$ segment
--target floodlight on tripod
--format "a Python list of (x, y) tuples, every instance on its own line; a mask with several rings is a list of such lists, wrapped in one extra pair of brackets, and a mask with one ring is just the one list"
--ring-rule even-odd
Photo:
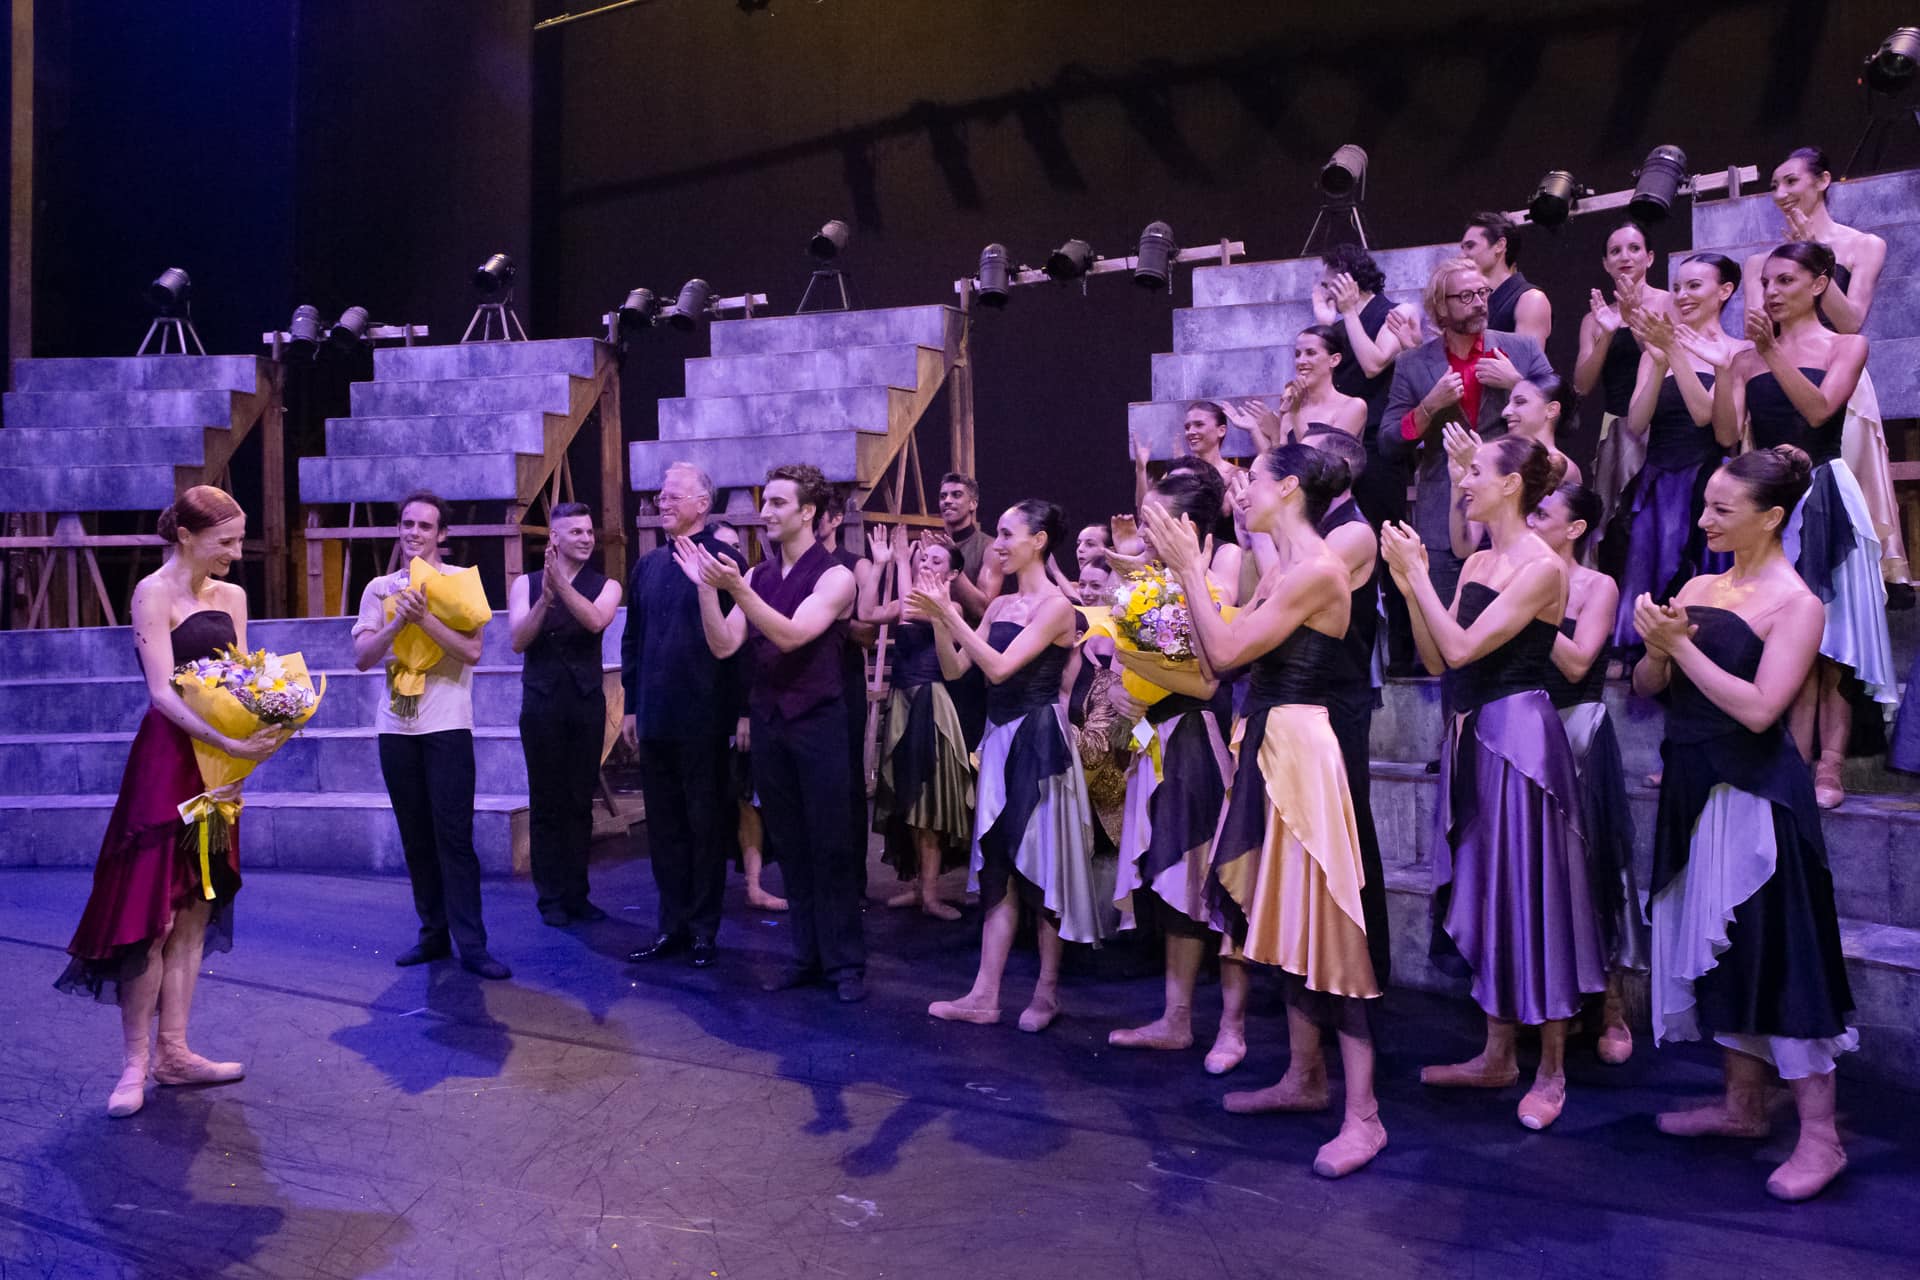
[(170, 267), (161, 272), (147, 288), (146, 298), (156, 314), (135, 355), (149, 355), (149, 348), (158, 334), (159, 346), (152, 354), (169, 354), (169, 336), (179, 345), (178, 354), (189, 354), (188, 339), (202, 356), (207, 354), (191, 320), (191, 282), (188, 273), (182, 268)]
[(1316, 186), (1320, 196), (1320, 205), (1300, 255), (1307, 257), (1323, 227), (1332, 235), (1332, 223), (1343, 218), (1349, 222), (1362, 248), (1369, 247), (1361, 211), (1365, 199), (1368, 158), (1366, 150), (1355, 143), (1345, 143), (1334, 151), (1317, 175)]
[[(460, 342), (527, 340), (527, 335), (512, 306), (516, 267), (509, 255), (494, 252), (473, 272), (472, 283), (481, 300)], [(493, 331), (497, 324), (499, 331), (497, 339)]]

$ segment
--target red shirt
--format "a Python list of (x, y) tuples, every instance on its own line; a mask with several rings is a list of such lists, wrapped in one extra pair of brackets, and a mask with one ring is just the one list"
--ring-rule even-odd
[[(1443, 344), (1443, 352), (1450, 371), (1458, 374), (1462, 377), (1463, 390), (1458, 406), (1469, 427), (1477, 428), (1482, 390), (1477, 377), (1477, 362), (1485, 355), (1484, 334), (1475, 336), (1473, 345), (1464, 357), (1456, 359)], [(1409, 441), (1419, 440), (1423, 434), (1417, 425), (1415, 411), (1410, 411), (1402, 418), (1401, 429), (1403, 438)]]

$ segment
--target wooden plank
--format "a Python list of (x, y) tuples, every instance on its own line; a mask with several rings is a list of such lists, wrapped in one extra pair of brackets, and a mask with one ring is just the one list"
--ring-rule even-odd
[(8, 308), (9, 357), (14, 361), (32, 356), (33, 324), (35, 73), (35, 0), (13, 0), (11, 17), (10, 102), (10, 201), (8, 258), (11, 287)]
[(621, 386), (617, 361), (608, 353), (609, 372), (603, 383), (599, 404), (601, 492), (599, 542), (602, 548), (602, 572), (613, 581), (625, 583), (627, 562), (627, 541), (624, 522), (625, 454), (620, 402)]
[(262, 526), (265, 544), (264, 554), (266, 617), (285, 617), (290, 615), (288, 595), (290, 560), (284, 445), (284, 404), (285, 368), (279, 361), (269, 364), (268, 397), (261, 410), (260, 423), (262, 434)]

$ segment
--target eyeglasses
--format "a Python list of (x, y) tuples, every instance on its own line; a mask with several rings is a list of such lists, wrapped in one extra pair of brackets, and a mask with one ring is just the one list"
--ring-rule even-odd
[(658, 505), (678, 505), (693, 501), (700, 495), (675, 493), (668, 490), (663, 490), (658, 493), (656, 501)]
[(1475, 302), (1486, 301), (1490, 296), (1491, 291), (1487, 286), (1444, 295), (1448, 299), (1463, 306), (1470, 305)]

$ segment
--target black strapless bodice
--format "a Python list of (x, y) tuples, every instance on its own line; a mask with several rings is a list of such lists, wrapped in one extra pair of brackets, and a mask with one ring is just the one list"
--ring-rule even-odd
[[(1062, 676), (1071, 651), (1064, 646), (1052, 645), (1001, 684), (987, 683), (987, 720), (994, 725), (1007, 723), (1037, 708), (1046, 706), (1058, 700), (1061, 690)], [(996, 650), (1004, 652), (1024, 628), (1021, 624), (1005, 621), (996, 621), (989, 627), (988, 642)]]
[(1623, 323), (1611, 336), (1599, 376), (1605, 412), (1623, 418), (1629, 409), (1637, 377), (1641, 348), (1628, 327)]
[(891, 682), (895, 688), (910, 689), (941, 682), (942, 676), (932, 625), (925, 622), (907, 621), (896, 627)]
[[(1711, 425), (1701, 426), (1695, 423), (1674, 377), (1670, 374), (1663, 379), (1648, 430), (1647, 463), (1667, 469), (1673, 469), (1718, 461), (1723, 452), (1714, 436)], [(1703, 386), (1711, 390), (1714, 379), (1712, 372), (1701, 372), (1698, 376)]]
[[(1764, 649), (1763, 641), (1737, 613), (1709, 606), (1687, 606), (1688, 618), (1698, 629), (1693, 638), (1696, 646), (1716, 665), (1737, 678), (1750, 681), (1756, 676)], [(1666, 739), (1676, 743), (1695, 743), (1731, 735), (1776, 736), (1784, 733), (1784, 721), (1762, 735), (1755, 735), (1707, 697), (1676, 665), (1672, 670), (1668, 692)]]
[[(1338, 678), (1371, 705), (1372, 689), (1371, 665), (1378, 634), (1379, 614), (1377, 603), (1380, 560), (1376, 553), (1370, 575), (1359, 587), (1351, 591), (1349, 628), (1341, 642), (1347, 661)], [(1323, 538), (1337, 528), (1350, 524), (1370, 525), (1351, 499), (1328, 511), (1317, 527)]]
[[(1840, 458), (1845, 407), (1815, 428), (1795, 407), (1770, 370), (1751, 377), (1747, 384), (1746, 397), (1753, 441), (1756, 448), (1767, 448), (1783, 444), (1793, 445), (1806, 451), (1816, 466)], [(1799, 370), (1817, 387), (1823, 383), (1826, 370), (1804, 367)]]
[(1279, 645), (1256, 659), (1249, 666), (1249, 683), (1243, 714), (1248, 715), (1261, 708), (1291, 704), (1325, 705), (1341, 691), (1340, 675), (1347, 663), (1342, 639), (1300, 626)]
[[(1446, 672), (1446, 690), (1452, 711), (1467, 712), (1518, 692), (1548, 689), (1550, 680), (1558, 674), (1551, 661), (1551, 648), (1559, 632), (1555, 627), (1535, 617), (1499, 648), (1462, 667)], [(1484, 583), (1474, 582), (1461, 587), (1457, 623), (1467, 629), (1498, 597), (1499, 593)]]
[[(1563, 708), (1602, 700), (1605, 680), (1605, 656), (1599, 656), (1589, 668), (1585, 677), (1577, 683), (1569, 681), (1560, 668), (1549, 660), (1545, 689), (1556, 708)], [(1576, 620), (1568, 617), (1561, 622), (1559, 633), (1571, 638), (1575, 632)]]
[(174, 665), (176, 666), (214, 656), (216, 650), (237, 645), (237, 638), (232, 616), (223, 610), (205, 609), (191, 614), (173, 629), (170, 636)]

